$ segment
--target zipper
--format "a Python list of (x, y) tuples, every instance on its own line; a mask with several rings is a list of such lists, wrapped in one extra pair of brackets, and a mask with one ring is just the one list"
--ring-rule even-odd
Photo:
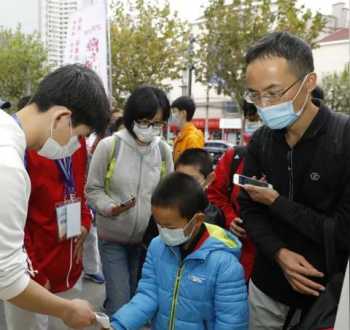
[(288, 163), (289, 181), (289, 200), (291, 200), (292, 201), (294, 197), (293, 176), (293, 149), (291, 149), (288, 153)]
[(173, 292), (173, 296), (171, 310), (169, 323), (168, 330), (174, 330), (175, 328), (175, 320), (176, 312), (177, 302), (179, 291), (180, 283), (183, 273), (184, 268), (184, 264), (185, 263), (181, 262), (176, 274), (175, 284)]

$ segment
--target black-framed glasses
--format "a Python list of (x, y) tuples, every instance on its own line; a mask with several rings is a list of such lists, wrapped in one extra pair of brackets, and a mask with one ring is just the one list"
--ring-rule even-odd
[(154, 128), (158, 129), (162, 129), (165, 124), (165, 122), (163, 121), (156, 121), (154, 122), (150, 120), (144, 119), (140, 120), (136, 120), (136, 122), (140, 128), (148, 128), (152, 126)]
[(246, 91), (244, 94), (244, 98), (248, 103), (252, 103), (255, 104), (259, 102), (262, 103), (274, 104), (279, 102), (282, 97), (292, 88), (300, 81), (304, 78), (306, 77), (304, 76), (305, 77), (301, 77), (295, 81), (288, 87), (282, 91), (278, 92), (269, 92), (261, 94), (257, 93), (258, 92)]

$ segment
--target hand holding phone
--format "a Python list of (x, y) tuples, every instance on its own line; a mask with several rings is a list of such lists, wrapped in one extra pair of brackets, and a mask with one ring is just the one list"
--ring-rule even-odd
[(260, 187), (268, 188), (273, 189), (273, 186), (270, 184), (266, 182), (262, 181), (256, 179), (241, 175), (237, 174), (234, 174), (233, 181), (234, 184), (242, 187), (245, 185), (250, 185)]

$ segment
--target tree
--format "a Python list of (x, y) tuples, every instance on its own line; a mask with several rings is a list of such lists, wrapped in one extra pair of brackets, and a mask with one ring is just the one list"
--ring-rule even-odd
[(23, 34), (19, 25), (16, 30), (6, 29), (0, 29), (0, 97), (16, 103), (22, 96), (31, 94), (38, 84), (42, 77), (46, 75), (49, 69), (47, 62), (47, 53), (41, 43), (37, 34)]
[(143, 0), (136, 0), (133, 5), (129, 2), (127, 7), (123, 3), (119, 1), (113, 7), (114, 15), (111, 27), (112, 61), (112, 73), (113, 95), (120, 106), (124, 98), (139, 85), (144, 84), (152, 84), (168, 90), (170, 87), (165, 80), (172, 80), (180, 78), (181, 74), (187, 63), (186, 52), (188, 45), (188, 26), (178, 18), (176, 13), (172, 15), (168, 1), (163, 1), (162, 4), (153, 3)]
[(244, 58), (247, 48), (263, 36), (269, 32), (286, 30), (299, 36), (308, 42), (313, 47), (317, 46), (317, 37), (324, 27), (326, 22), (322, 15), (318, 13), (314, 14), (309, 10), (305, 10), (304, 6), (297, 7), (297, 0), (279, 0), (275, 1), (267, 0), (233, 0), (228, 3), (224, 0), (210, 0), (209, 5), (205, 11), (201, 26), (198, 41), (196, 75), (198, 80), (205, 84), (213, 83), (219, 91), (235, 99), (241, 104), (244, 90), (244, 80), (245, 62)]
[(328, 106), (332, 109), (338, 112), (350, 113), (350, 95), (349, 91), (350, 85), (350, 65), (347, 65), (342, 72), (330, 74), (322, 79), (322, 87), (325, 93), (325, 101)]

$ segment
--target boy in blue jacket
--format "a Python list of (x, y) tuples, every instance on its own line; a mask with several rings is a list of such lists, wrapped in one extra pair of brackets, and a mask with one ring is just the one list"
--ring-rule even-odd
[(152, 241), (149, 248), (136, 295), (128, 304), (123, 306), (112, 318), (112, 327), (117, 330), (133, 330), (140, 329), (151, 320), (153, 330), (248, 330), (248, 305), (246, 288), (243, 271), (238, 259), (241, 245), (237, 238), (228, 232), (217, 226), (204, 223), (205, 219), (204, 211), (207, 206), (208, 202), (201, 186), (196, 180), (187, 174), (179, 173), (172, 173), (163, 179), (154, 192), (152, 199), (152, 211), (159, 230), (159, 236)]

